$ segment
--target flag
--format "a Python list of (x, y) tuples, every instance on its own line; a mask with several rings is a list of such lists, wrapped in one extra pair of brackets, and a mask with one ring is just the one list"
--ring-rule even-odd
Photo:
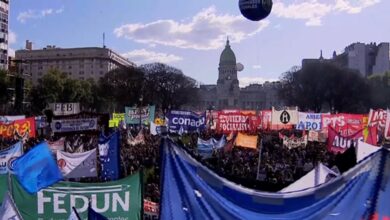
[(87, 152), (79, 153), (69, 153), (61, 151), (57, 151), (57, 163), (64, 177), (69, 178), (92, 177), (97, 177), (96, 160), (96, 148)]
[(109, 219), (104, 216), (100, 214), (95, 211), (90, 207), (88, 207), (88, 220), (107, 220)]
[(54, 159), (47, 143), (43, 142), (34, 147), (28, 152), (19, 158), (14, 162), (14, 172), (18, 181), (24, 188), (28, 192), (32, 194), (37, 192), (41, 189), (49, 186), (57, 182), (63, 178), (63, 177)]
[(18, 142), (7, 149), (3, 150), (0, 151), (0, 165), (1, 163), (0, 170), (0, 174), (7, 174), (10, 170), (12, 173), (12, 167), (14, 160), (15, 160), (23, 154), (23, 151), (22, 144), (20, 141)]
[(212, 141), (213, 139), (213, 145), (215, 149), (219, 149), (223, 148), (226, 144), (227, 140), (226, 142), (226, 138), (225, 135), (223, 135), (220, 140), (217, 140), (213, 138)]
[(128, 141), (128, 144), (132, 146), (143, 144), (145, 144), (145, 139), (143, 134), (143, 130), (140, 130), (136, 137), (134, 138), (131, 134), (130, 132), (130, 135), (127, 141)]
[(69, 215), (68, 220), (80, 220), (79, 214), (78, 214), (76, 209), (73, 207), (72, 206), (72, 210), (70, 216)]
[(237, 146), (254, 149), (257, 149), (257, 145), (258, 137), (257, 135), (247, 135), (242, 133), (238, 133), (238, 134), (235, 140), (235, 145)]
[(110, 137), (106, 137), (102, 134), (100, 135), (99, 142), (98, 147), (99, 145), (99, 157), (101, 164), (101, 177), (106, 181), (111, 180), (115, 180), (119, 179), (120, 171), (120, 166), (119, 162), (120, 158), (119, 141), (119, 132), (114, 132)]
[(368, 156), (380, 150), (382, 148), (364, 142), (359, 140), (356, 149), (356, 157), (358, 163)]
[(20, 216), (16, 206), (9, 192), (7, 192), (4, 197), (3, 200), (2, 205), (0, 209), (0, 220), (20, 220), (22, 219)]
[(197, 147), (198, 154), (202, 156), (204, 158), (208, 158), (212, 156), (213, 151), (214, 147), (213, 148), (213, 143), (212, 139), (206, 141), (201, 139), (202, 138), (198, 138)]

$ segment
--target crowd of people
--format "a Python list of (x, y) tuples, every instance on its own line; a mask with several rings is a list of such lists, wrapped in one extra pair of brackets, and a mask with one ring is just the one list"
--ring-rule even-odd
[[(338, 172), (343, 172), (353, 166), (354, 161), (353, 157), (345, 157), (348, 152), (343, 155), (335, 155), (327, 151), (326, 143), (310, 142), (304, 147), (289, 149), (285, 147), (279, 137), (279, 131), (258, 131), (258, 149), (251, 149), (239, 147), (234, 147), (230, 150), (222, 149), (214, 152), (210, 158), (205, 159), (197, 153), (197, 138), (206, 140), (210, 138), (220, 139), (223, 135), (209, 130), (200, 134), (196, 133), (184, 134), (180, 136), (173, 134), (169, 136), (195, 158), (221, 176), (243, 186), (264, 191), (278, 191), (292, 183), (314, 168), (320, 162), (326, 166)], [(121, 135), (120, 148), (120, 156), (121, 178), (131, 175), (142, 169), (144, 173), (144, 199), (155, 202), (160, 202), (160, 151), (160, 137), (151, 135), (147, 129), (142, 130), (143, 141), (134, 145), (128, 140), (138, 135), (138, 130), (130, 129), (119, 129)], [(68, 152), (83, 152), (97, 147), (99, 134), (74, 134), (65, 136), (64, 149)], [(62, 138), (58, 136), (42, 137), (25, 139), (24, 148), (25, 152), (42, 140), (54, 141)], [(13, 139), (0, 138), (0, 149), (4, 149), (17, 142)], [(97, 178), (89, 178), (71, 179), (68, 181), (91, 182), (98, 182), (103, 180)], [(281, 131), (289, 136), (292, 132), (296, 135), (302, 135), (300, 131)], [(99, 167), (99, 160), (97, 160), (97, 167)]]

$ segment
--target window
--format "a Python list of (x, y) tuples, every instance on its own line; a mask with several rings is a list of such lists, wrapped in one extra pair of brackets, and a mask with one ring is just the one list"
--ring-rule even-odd
[(72, 69), (72, 66), (70, 65), (69, 64), (68, 69)]
[(79, 74), (79, 75), (83, 75), (84, 73), (84, 71), (80, 71)]

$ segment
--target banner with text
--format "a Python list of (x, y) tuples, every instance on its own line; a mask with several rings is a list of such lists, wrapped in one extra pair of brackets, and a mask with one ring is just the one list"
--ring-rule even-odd
[(322, 128), (324, 131), (328, 131), (328, 126), (330, 126), (338, 132), (340, 132), (342, 135), (347, 136), (354, 134), (359, 131), (363, 129), (366, 125), (364, 122), (364, 115), (358, 114), (330, 114), (332, 115), (323, 114), (322, 117)]
[(320, 131), (321, 129), (321, 113), (311, 113), (299, 112), (298, 115), (298, 122), (296, 126), (296, 129), (299, 130), (309, 130)]
[(69, 119), (53, 120), (52, 123), (52, 128), (53, 132), (57, 133), (66, 132), (88, 131), (96, 130), (98, 129), (97, 124), (97, 118), (85, 118), (83, 119)]
[(154, 105), (152, 106), (148, 106), (140, 108), (138, 107), (125, 107), (125, 120), (126, 124), (141, 124), (139, 123), (145, 124), (149, 124), (149, 123), (154, 121), (155, 113), (155, 107)]
[(293, 136), (289, 137), (280, 133), (279, 132), (279, 136), (283, 141), (283, 145), (286, 147), (290, 149), (295, 148), (302, 147), (306, 147), (308, 140), (308, 136), (306, 135), (301, 136), (303, 137), (297, 137)]
[(60, 182), (50, 187), (44, 189), (35, 194), (30, 194), (25, 191), (15, 178), (12, 178), (12, 194), (16, 205), (21, 214), (24, 219), (35, 219), (42, 220), (46, 219), (67, 220), (73, 207), (75, 208), (82, 219), (87, 219), (88, 215), (88, 207), (90, 203), (95, 211), (110, 219), (136, 220), (141, 218), (142, 199), (140, 174), (138, 173), (117, 181), (102, 183), (88, 183), (66, 182)]
[(180, 133), (187, 132), (200, 131), (205, 129), (206, 125), (206, 117), (205, 113), (201, 114), (197, 114), (193, 112), (189, 111), (181, 111), (171, 110), (167, 116), (168, 120), (169, 131), (172, 132)]
[(338, 132), (333, 128), (330, 126), (328, 126), (328, 150), (332, 152), (338, 153), (338, 152), (342, 153), (346, 151), (347, 149), (353, 145), (355, 148), (357, 145), (358, 141), (362, 141), (372, 145), (376, 145), (377, 143), (376, 127), (371, 127), (365, 128), (368, 130), (362, 129), (360, 130), (351, 135), (343, 135), (342, 133)]
[(49, 106), (55, 116), (73, 115), (76, 114), (80, 113), (80, 103), (50, 103)]
[(3, 150), (0, 151), (0, 174), (6, 174), (11, 170), (12, 172), (12, 162), (22, 155), (23, 153), (23, 147), (21, 142), (17, 142), (17, 143), (13, 145), (7, 149)]
[(257, 149), (258, 136), (256, 135), (247, 135), (240, 132), (239, 132), (235, 140), (235, 146), (244, 147), (246, 148)]
[(35, 137), (36, 134), (35, 129), (35, 118), (34, 117), (18, 120), (8, 123), (0, 123), (0, 136), (9, 138), (13, 137), (12, 138), (16, 136), (26, 138)]
[(377, 126), (378, 128), (378, 130), (383, 132), (386, 124), (387, 116), (387, 111), (382, 109), (378, 109), (376, 110), (370, 109), (370, 110), (368, 118), (368, 126)]
[(159, 208), (159, 204), (157, 203), (146, 200), (144, 200), (144, 220), (158, 220)]
[(257, 116), (255, 111), (250, 111), (230, 110), (225, 110), (218, 112), (218, 116), (217, 131), (221, 132), (226, 134), (232, 132), (254, 132), (260, 124), (260, 117)]

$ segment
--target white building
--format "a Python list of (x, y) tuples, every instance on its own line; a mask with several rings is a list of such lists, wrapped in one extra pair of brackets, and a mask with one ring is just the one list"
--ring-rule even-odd
[(31, 46), (31, 42), (27, 41), (26, 44), (26, 49), (15, 51), (15, 59), (19, 60), (24, 64), (22, 69), (23, 73), (31, 76), (33, 84), (37, 83), (39, 79), (51, 69), (56, 69), (68, 75), (70, 78), (83, 80), (91, 78), (96, 81), (105, 75), (106, 73), (119, 67), (130, 67), (136, 65), (108, 48), (91, 47), (79, 48), (59, 48), (55, 46), (48, 46), (42, 49), (33, 50)]
[(381, 43), (377, 46), (376, 43), (367, 44), (359, 43), (354, 43), (347, 47), (346, 48), (344, 53), (347, 55), (347, 64), (346, 64), (348, 68), (358, 70), (361, 75), (365, 77), (375, 74), (382, 74), (390, 70), (389, 43)]
[(8, 69), (8, 28), (9, 8), (9, 1), (7, 0), (0, 0), (0, 69)]

